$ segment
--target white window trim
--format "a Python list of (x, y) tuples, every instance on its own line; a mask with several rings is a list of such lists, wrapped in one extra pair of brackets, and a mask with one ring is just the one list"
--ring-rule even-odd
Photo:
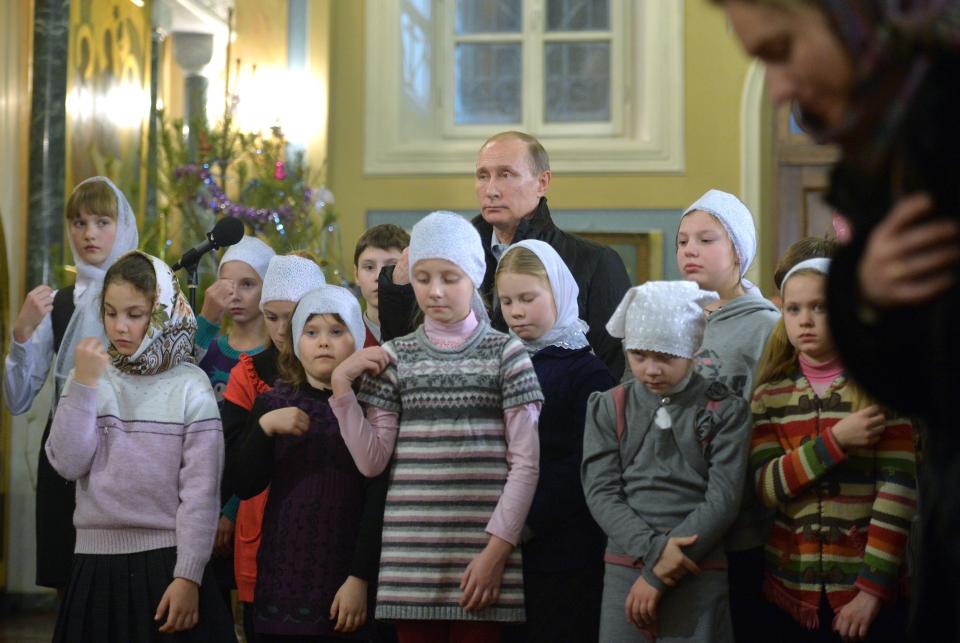
[[(551, 134), (550, 130), (535, 132), (550, 154), (552, 170), (561, 173), (682, 173), (685, 169), (684, 142), (683, 52), (684, 34), (683, 22), (684, 0), (625, 0), (631, 4), (635, 31), (641, 36), (631, 41), (633, 51), (626, 52), (625, 61), (633, 62), (632, 81), (625, 84), (628, 94), (622, 102), (625, 126), (621, 137), (591, 137)], [(496, 125), (479, 130), (474, 138), (444, 138), (444, 123), (438, 123), (435, 137), (405, 143), (400, 136), (403, 126), (399, 118), (399, 98), (401, 94), (401, 73), (400, 2), (393, 0), (367, 0), (365, 6), (365, 119), (364, 172), (369, 175), (450, 174), (472, 174), (478, 146), (486, 136), (510, 128)], [(644, 109), (633, 109), (631, 96), (638, 96), (646, 100)], [(626, 72), (612, 69), (610, 74)]]

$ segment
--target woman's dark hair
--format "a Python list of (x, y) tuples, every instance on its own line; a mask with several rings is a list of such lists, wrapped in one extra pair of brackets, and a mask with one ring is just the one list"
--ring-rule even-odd
[(156, 295), (157, 282), (155, 270), (151, 261), (141, 253), (135, 252), (124, 255), (119, 259), (108, 269), (104, 278), (100, 309), (101, 319), (104, 313), (104, 303), (106, 291), (110, 284), (122, 281), (130, 284), (145, 296), (152, 306)]
[[(277, 359), (278, 375), (283, 382), (294, 388), (301, 386), (306, 382), (306, 374), (302, 364), (294, 352), (294, 342), (298, 342), (300, 338), (293, 336), (292, 315), (291, 321), (287, 329), (288, 340), (281, 348)], [(309, 316), (305, 321), (305, 325), (317, 316), (327, 316), (346, 326), (346, 322), (337, 313), (322, 313)]]

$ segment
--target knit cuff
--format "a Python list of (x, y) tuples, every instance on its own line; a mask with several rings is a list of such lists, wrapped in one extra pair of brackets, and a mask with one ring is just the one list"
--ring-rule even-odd
[(653, 565), (645, 564), (641, 573), (642, 577), (653, 587), (662, 593), (666, 592), (667, 588), (666, 584), (653, 572)]
[(661, 534), (651, 539), (649, 548), (644, 556), (642, 557), (645, 569), (650, 569), (653, 576), (652, 569), (658, 562), (668, 542), (669, 538), (666, 534)]
[[(882, 602), (887, 604), (892, 602), (894, 594), (892, 587), (887, 587), (866, 580), (862, 578), (858, 578), (854, 585), (858, 589), (877, 598)], [(891, 585), (895, 585), (897, 579), (892, 579)]]
[(195, 335), (195, 344), (199, 347), (205, 350), (216, 337), (220, 329), (220, 325), (214, 323), (208, 320), (203, 316), (198, 314), (196, 317), (197, 323), (197, 329)]
[[(31, 344), (32, 336), (22, 343), (18, 342), (14, 337), (11, 331), (8, 356), (14, 363), (21, 364), (27, 363), (28, 359), (29, 344)], [(36, 329), (33, 333), (37, 333)]]
[(831, 458), (829, 464), (836, 464), (843, 461), (848, 457), (846, 452), (837, 440), (833, 432), (833, 427), (829, 427), (821, 433), (820, 438), (826, 448), (828, 457)]
[(67, 396), (63, 398), (65, 404), (71, 405), (74, 409), (87, 413), (96, 413), (97, 403), (97, 386), (92, 387), (85, 385), (73, 380), (70, 384)]
[(178, 551), (176, 564), (173, 573), (174, 578), (183, 578), (191, 581), (200, 586), (207, 559), (193, 556)]
[(234, 495), (226, 502), (221, 511), (221, 515), (229, 519), (231, 522), (236, 523), (237, 519), (237, 515), (240, 503), (240, 499), (238, 496)]

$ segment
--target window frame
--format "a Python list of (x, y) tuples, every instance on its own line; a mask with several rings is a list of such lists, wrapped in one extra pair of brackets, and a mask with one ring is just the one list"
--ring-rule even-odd
[[(537, 83), (525, 82), (523, 87), (522, 108), (527, 124), (454, 125), (453, 0), (431, 1), (433, 62), (430, 77), (432, 131), (410, 138), (400, 118), (400, 101), (404, 99), (402, 73), (402, 45), (399, 25), (404, 0), (365, 0), (365, 115), (364, 172), (368, 175), (442, 175), (472, 173), (477, 150), (482, 140), (499, 131), (521, 128), (539, 138), (549, 152), (553, 171), (571, 173), (677, 173), (685, 171), (683, 113), (683, 26), (684, 0), (611, 0), (611, 122), (546, 123), (537, 97), (545, 96), (544, 74), (529, 69), (544, 69), (544, 42), (594, 40), (599, 32), (543, 32), (546, 19), (544, 0), (525, 0), (524, 23), (524, 40), (524, 78), (537, 78)], [(499, 42), (507, 40), (497, 33), (488, 39)], [(481, 40), (485, 38), (472, 35), (462, 40)]]
[[(610, 29), (603, 31), (546, 31), (546, 0), (522, 0), (524, 7), (521, 31), (459, 35), (455, 33), (455, 0), (437, 5), (438, 21), (445, 26), (438, 31), (439, 48), (442, 52), (439, 77), (443, 80), (441, 106), (450, 106), (441, 110), (444, 124), (443, 133), (444, 138), (468, 138), (472, 140), (489, 137), (491, 128), (523, 130), (536, 133), (541, 137), (608, 137), (621, 135), (624, 129), (625, 95), (629, 95), (631, 63), (626, 54), (632, 3), (619, 0), (610, 0)], [(523, 79), (536, 79), (522, 84), (521, 101), (522, 122), (458, 125), (455, 121), (456, 82), (456, 46), (461, 43), (518, 43), (522, 47), (521, 70)], [(578, 42), (606, 42), (610, 47), (610, 120), (555, 123), (548, 122), (545, 117), (546, 95), (546, 71), (545, 46), (549, 43), (574, 43)]]

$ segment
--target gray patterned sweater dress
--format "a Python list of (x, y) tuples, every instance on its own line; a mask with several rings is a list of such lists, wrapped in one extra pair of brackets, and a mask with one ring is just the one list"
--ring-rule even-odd
[(490, 537), (484, 530), (501, 496), (508, 473), (504, 410), (543, 399), (532, 363), (520, 342), (481, 323), (461, 346), (451, 349), (437, 348), (427, 338), (422, 326), (415, 332), (382, 345), (390, 357), (390, 364), (378, 377), (363, 376), (357, 397), (361, 402), (401, 414), (385, 508), (376, 615), (380, 619), (413, 620), (453, 620), (515, 622), (524, 620), (521, 548), (515, 548), (507, 561), (498, 601), (483, 610), (467, 612), (459, 606), (461, 577), (470, 561), (484, 549)]

